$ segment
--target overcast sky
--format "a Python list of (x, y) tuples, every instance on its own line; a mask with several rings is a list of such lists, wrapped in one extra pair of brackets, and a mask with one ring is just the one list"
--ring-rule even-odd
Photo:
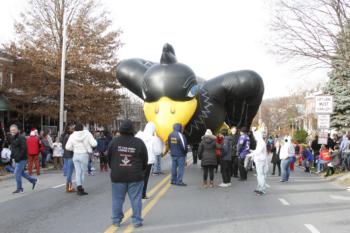
[[(269, 53), (268, 42), (270, 33), (268, 28), (271, 18), (271, 4), (265, 3), (272, 1), (254, 0), (185, 0), (101, 0), (102, 5), (110, 12), (114, 27), (122, 29), (123, 33), (121, 39), (124, 44), (120, 51), (120, 59), (138, 57), (153, 61), (159, 61), (163, 44), (168, 42), (174, 46), (178, 61), (186, 64), (191, 67), (198, 76), (209, 79), (224, 73), (236, 70), (247, 69), (255, 70), (263, 77), (265, 84), (265, 98), (288, 95), (290, 90), (297, 89), (303, 86), (312, 86), (312, 83), (323, 81), (327, 79), (326, 71), (319, 71), (311, 73), (297, 73), (292, 63), (284, 64), (279, 63), (276, 57)], [(0, 43), (5, 43), (14, 37), (13, 28), (14, 20), (18, 18), (21, 11), (28, 7), (28, 0), (1, 1), (0, 16)]]

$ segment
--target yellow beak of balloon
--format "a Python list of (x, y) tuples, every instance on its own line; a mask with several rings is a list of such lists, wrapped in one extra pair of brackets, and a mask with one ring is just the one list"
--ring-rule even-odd
[(171, 99), (166, 97), (161, 97), (158, 101), (154, 102), (145, 102), (144, 106), (144, 110), (145, 116), (148, 122), (153, 122), (156, 126), (156, 131), (158, 136), (165, 142), (167, 141), (169, 135), (173, 130), (173, 125), (176, 123), (180, 123), (182, 126), (184, 128), (190, 120), (195, 112), (197, 107), (197, 101), (195, 98), (191, 100), (187, 101), (175, 101)]

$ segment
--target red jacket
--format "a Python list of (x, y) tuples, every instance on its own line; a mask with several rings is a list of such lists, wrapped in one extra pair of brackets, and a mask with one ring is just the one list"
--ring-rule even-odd
[(40, 151), (40, 141), (38, 137), (36, 136), (29, 136), (26, 141), (27, 145), (27, 151), (28, 155), (38, 155)]
[(222, 145), (224, 141), (224, 137), (220, 136), (217, 136), (216, 139), (216, 148), (215, 153), (216, 151), (216, 156), (219, 157), (221, 156), (221, 153)]
[(320, 153), (320, 159), (326, 161), (331, 161), (332, 159), (330, 155), (330, 153), (328, 149), (323, 149), (325, 150), (321, 150)]

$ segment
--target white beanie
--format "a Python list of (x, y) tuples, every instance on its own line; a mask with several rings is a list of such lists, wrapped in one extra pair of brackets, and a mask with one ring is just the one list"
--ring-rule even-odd
[(205, 135), (213, 135), (211, 130), (209, 129), (207, 129), (205, 133)]

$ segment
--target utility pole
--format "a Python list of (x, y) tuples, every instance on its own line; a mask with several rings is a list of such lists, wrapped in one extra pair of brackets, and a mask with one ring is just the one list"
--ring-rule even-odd
[(64, 118), (64, 99), (65, 79), (65, 70), (66, 50), (66, 41), (67, 27), (66, 23), (65, 6), (64, 1), (62, 1), (63, 13), (63, 33), (62, 37), (63, 37), (62, 45), (62, 49), (61, 68), (61, 74), (60, 93), (60, 100), (59, 119), (59, 134), (60, 136), (63, 132)]

